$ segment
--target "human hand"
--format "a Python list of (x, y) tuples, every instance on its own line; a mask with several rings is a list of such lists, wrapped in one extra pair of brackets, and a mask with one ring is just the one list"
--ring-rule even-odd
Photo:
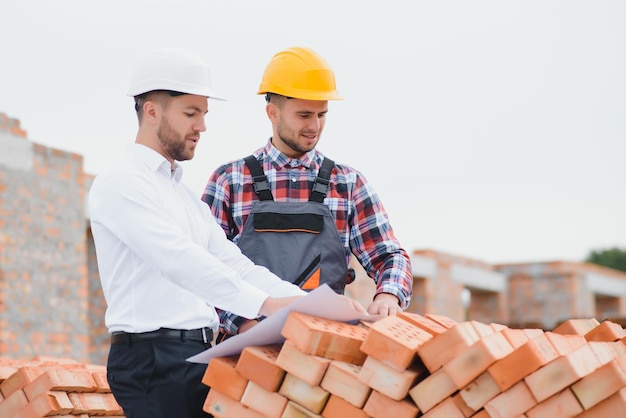
[(375, 297), (373, 302), (369, 306), (367, 310), (368, 313), (374, 315), (380, 314), (389, 316), (398, 314), (403, 311), (399, 305), (399, 299), (395, 296), (391, 294), (387, 293), (380, 293)]

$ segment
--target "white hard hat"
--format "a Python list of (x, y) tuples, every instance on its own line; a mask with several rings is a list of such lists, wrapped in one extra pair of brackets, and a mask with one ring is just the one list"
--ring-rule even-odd
[(134, 97), (155, 90), (168, 90), (182, 93), (202, 96), (213, 99), (224, 100), (212, 90), (210, 68), (204, 60), (194, 53), (185, 49), (169, 48), (162, 48), (149, 53), (142, 58), (134, 69), (131, 79), (130, 87), (127, 94)]

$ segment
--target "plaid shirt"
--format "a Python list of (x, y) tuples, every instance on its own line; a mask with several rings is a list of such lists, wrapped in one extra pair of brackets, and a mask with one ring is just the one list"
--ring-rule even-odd
[[(329, 207), (345, 250), (346, 264), (350, 261), (351, 254), (354, 254), (367, 273), (376, 282), (376, 294), (383, 292), (397, 296), (404, 310), (410, 302), (413, 280), (409, 256), (396, 239), (383, 206), (376, 193), (361, 173), (345, 165), (336, 164), (331, 174), (329, 191), (324, 203)], [(253, 189), (252, 175), (242, 159), (241, 159), (221, 165), (210, 177), (202, 198), (210, 207), (215, 217), (231, 240), (237, 242), (254, 201), (260, 200)], [(293, 159), (282, 153), (272, 145), (270, 140), (267, 145), (254, 153), (266, 174), (275, 202), (308, 202), (312, 185), (324, 157), (321, 153), (314, 149), (299, 159)], [(222, 321), (221, 326), (225, 332), (236, 333), (240, 320), (234, 323), (221, 313)]]

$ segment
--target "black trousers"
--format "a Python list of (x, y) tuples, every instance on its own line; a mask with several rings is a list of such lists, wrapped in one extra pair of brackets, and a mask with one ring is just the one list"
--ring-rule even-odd
[(211, 344), (206, 344), (201, 341), (174, 339), (154, 339), (150, 340), (111, 345), (107, 366), (107, 379), (116, 400), (123, 409), (126, 418), (208, 418), (213, 416), (201, 410), (210, 389), (201, 383), (207, 364), (188, 363), (185, 359), (209, 348)]

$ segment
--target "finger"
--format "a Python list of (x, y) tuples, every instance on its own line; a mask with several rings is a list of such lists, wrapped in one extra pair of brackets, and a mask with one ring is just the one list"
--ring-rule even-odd
[(386, 306), (382, 305), (383, 306), (380, 306), (378, 310), (378, 314), (386, 316), (388, 316), (389, 312), (388, 308)]
[(374, 302), (369, 306), (368, 311), (370, 314), (377, 315), (388, 315), (389, 313), (388, 307), (384, 304), (382, 303)]
[(367, 309), (367, 312), (372, 315), (375, 315), (379, 313), (378, 306), (376, 303), (373, 303), (369, 305)]
[(367, 313), (367, 311), (364, 306), (363, 306), (357, 301), (353, 301), (353, 306), (355, 309), (356, 310), (361, 313)]

